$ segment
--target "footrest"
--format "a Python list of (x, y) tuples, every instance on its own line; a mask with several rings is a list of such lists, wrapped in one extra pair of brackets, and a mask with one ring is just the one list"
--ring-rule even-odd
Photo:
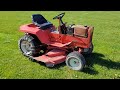
[(61, 47), (60, 48), (68, 45), (72, 43), (70, 42), (64, 44), (57, 42), (51, 42), (49, 45), (57, 47)]
[(65, 51), (58, 49), (54, 49), (52, 50), (45, 54), (47, 55), (45, 56), (54, 57), (62, 55), (65, 55)]

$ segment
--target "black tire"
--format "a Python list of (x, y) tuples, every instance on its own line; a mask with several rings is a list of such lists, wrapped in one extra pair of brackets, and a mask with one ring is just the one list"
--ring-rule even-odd
[(19, 48), (23, 55), (28, 57), (29, 56), (35, 56), (39, 54), (41, 49), (40, 44), (40, 42), (34, 37), (30, 35), (26, 35), (22, 37), (18, 42), (18, 44)]
[(76, 51), (72, 52), (71, 53), (67, 55), (66, 60), (66, 65), (71, 69), (75, 70), (82, 71), (83, 67), (84, 69), (85, 63), (85, 59), (82, 54)]
[(91, 54), (93, 52), (94, 46), (92, 42), (90, 48), (88, 48), (84, 49), (83, 54)]

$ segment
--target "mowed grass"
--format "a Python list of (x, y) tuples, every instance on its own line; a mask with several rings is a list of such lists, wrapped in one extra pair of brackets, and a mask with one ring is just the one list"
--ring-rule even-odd
[(65, 63), (58, 65), (51, 69), (46, 67), (44, 64), (40, 64), (35, 62), (32, 62), (27, 58), (22, 55), (18, 48), (18, 39), (24, 35), (24, 33), (19, 32), (19, 27), (24, 24), (31, 23), (31, 15), (36, 13), (41, 14), (49, 21), (53, 23), (53, 24), (57, 26), (58, 25), (58, 21), (57, 20), (53, 20), (52, 18), (63, 11), (1, 11), (0, 14), (0, 79), (120, 79), (120, 12), (110, 11), (66, 11), (65, 10), (66, 14), (63, 18), (63, 22), (68, 22), (68, 24), (73, 24), (71, 23), (78, 24), (94, 26), (95, 28), (94, 32), (93, 41), (94, 47), (93, 54), (86, 56), (85, 57), (87, 63), (86, 66), (82, 72), (70, 70), (65, 64)]

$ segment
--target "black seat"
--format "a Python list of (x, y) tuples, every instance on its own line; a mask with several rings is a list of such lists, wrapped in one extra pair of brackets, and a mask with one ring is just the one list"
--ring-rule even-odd
[(41, 27), (39, 28), (44, 30), (53, 26), (53, 24), (52, 23), (47, 21), (41, 14), (33, 14), (32, 16), (32, 20), (33, 24), (38, 25), (36, 26)]

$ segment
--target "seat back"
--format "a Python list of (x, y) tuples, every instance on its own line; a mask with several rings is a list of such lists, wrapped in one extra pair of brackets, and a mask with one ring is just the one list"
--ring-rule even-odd
[(45, 29), (49, 28), (53, 26), (53, 24), (49, 22), (40, 14), (33, 14), (32, 16), (32, 20), (33, 24), (34, 24), (39, 27), (41, 28), (39, 29), (47, 30)]
[(33, 14), (32, 17), (32, 22), (35, 23), (42, 24), (47, 22), (47, 20), (40, 14)]

